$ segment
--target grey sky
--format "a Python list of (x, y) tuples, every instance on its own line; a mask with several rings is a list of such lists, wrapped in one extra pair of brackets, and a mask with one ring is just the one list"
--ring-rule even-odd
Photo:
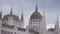
[[(35, 9), (36, 1), (37, 1), (39, 11), (42, 15), (43, 11), (43, 6), (45, 6), (45, 9), (44, 9), (46, 17), (47, 28), (52, 27), (54, 26), (52, 25), (56, 22), (56, 18), (57, 10), (59, 14), (60, 12), (60, 0), (4, 0), (0, 0), (0, 10), (2, 7), (2, 11), (3, 15), (9, 14), (10, 12), (10, 8), (14, 9), (13, 10), (13, 14), (20, 16), (21, 16), (21, 13), (23, 10), (24, 14), (25, 25), (27, 25), (29, 21), (29, 19), (31, 15), (34, 11)], [(60, 17), (60, 15), (58, 16)], [(60, 18), (59, 19), (60, 22)]]

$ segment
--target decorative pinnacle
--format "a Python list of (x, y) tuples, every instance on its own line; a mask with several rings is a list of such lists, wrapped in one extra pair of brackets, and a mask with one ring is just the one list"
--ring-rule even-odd
[(35, 11), (38, 11), (38, 7), (36, 2), (36, 6)]
[(22, 10), (21, 21), (23, 21), (23, 12)]
[(10, 14), (12, 15), (12, 7), (11, 10)]

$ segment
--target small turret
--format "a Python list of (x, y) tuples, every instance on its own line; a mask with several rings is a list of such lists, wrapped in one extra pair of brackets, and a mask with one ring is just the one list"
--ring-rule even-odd
[(23, 13), (22, 11), (21, 20), (22, 21), (24, 21), (23, 17)]
[(10, 15), (12, 15), (12, 7), (11, 10)]
[(57, 21), (56, 19), (55, 29), (59, 29), (59, 25), (58, 16), (57, 14)]
[(22, 27), (24, 27), (24, 20), (23, 13), (22, 11), (21, 20)]
[(1, 34), (1, 30), (2, 28), (1, 29), (2, 21), (2, 9), (0, 12), (0, 32)]
[(57, 15), (57, 19), (55, 25), (55, 33), (58, 34), (59, 34), (59, 23), (58, 16), (58, 12)]
[(2, 9), (0, 12), (0, 19), (2, 19)]

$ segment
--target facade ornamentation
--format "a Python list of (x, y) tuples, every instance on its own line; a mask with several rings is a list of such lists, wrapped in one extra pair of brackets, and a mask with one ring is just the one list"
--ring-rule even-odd
[(19, 19), (19, 16), (13, 14), (12, 9), (11, 10), (10, 14), (6, 15), (3, 16), (3, 19), (2, 16), (2, 10), (0, 13), (0, 34), (60, 34), (60, 30), (59, 26), (58, 15), (57, 18), (56, 24), (54, 29), (52, 28), (51, 28), (47, 30), (45, 20), (45, 13), (43, 11), (43, 16), (39, 13), (37, 4), (35, 10), (36, 11), (34, 11), (29, 20), (29, 23), (27, 27), (25, 29), (24, 26), (24, 20), (23, 13), (22, 11), (21, 19)]

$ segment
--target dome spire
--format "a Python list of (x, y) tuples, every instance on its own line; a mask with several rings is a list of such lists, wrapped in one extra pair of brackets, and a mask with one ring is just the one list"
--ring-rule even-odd
[(36, 1), (36, 6), (35, 11), (38, 11), (38, 8), (37, 3)]

